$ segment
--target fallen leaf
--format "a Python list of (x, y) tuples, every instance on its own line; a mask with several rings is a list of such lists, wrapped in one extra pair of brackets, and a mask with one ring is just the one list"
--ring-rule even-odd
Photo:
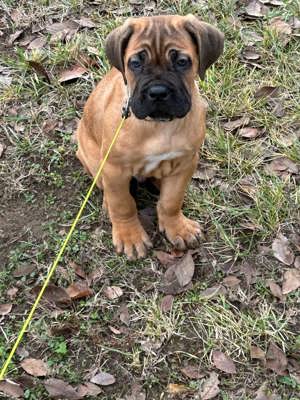
[(101, 280), (104, 274), (104, 269), (101, 267), (93, 271), (88, 275), (87, 280), (89, 286), (93, 284), (95, 284), (100, 280)]
[(9, 36), (8, 43), (9, 46), (12, 46), (15, 41), (20, 37), (23, 32), (23, 30), (17, 30), (17, 31)]
[(273, 254), (275, 258), (287, 265), (291, 265), (294, 261), (294, 254), (292, 250), (289, 245), (289, 241), (283, 234), (279, 233), (273, 242), (272, 245)]
[(11, 300), (15, 298), (17, 293), (19, 290), (18, 288), (14, 287), (11, 288), (7, 290), (7, 295)]
[(217, 396), (220, 392), (218, 375), (214, 372), (210, 373), (209, 377), (204, 383), (202, 389), (200, 393), (201, 400), (208, 400), (213, 398)]
[(206, 180), (210, 180), (214, 178), (217, 172), (217, 169), (214, 167), (208, 164), (200, 164), (200, 166), (198, 168), (194, 173), (192, 177), (193, 179)]
[(87, 73), (87, 69), (81, 66), (77, 65), (76, 65), (71, 68), (63, 71), (60, 75), (58, 79), (58, 82), (62, 83), (66, 83), (72, 81), (81, 77), (86, 73)]
[(255, 138), (260, 134), (260, 130), (258, 128), (250, 127), (246, 127), (239, 129), (237, 133), (238, 135), (238, 136), (250, 139), (254, 139)]
[(265, 166), (265, 171), (267, 174), (280, 176), (285, 177), (290, 174), (298, 174), (299, 172), (299, 166), (294, 162), (288, 158), (286, 157), (278, 157)]
[(120, 287), (116, 286), (110, 286), (112, 287), (107, 287), (104, 289), (104, 293), (107, 298), (111, 300), (117, 299), (123, 295), (123, 291)]
[(246, 29), (241, 32), (242, 39), (247, 45), (251, 46), (257, 42), (262, 42), (264, 37), (258, 34), (254, 31), (251, 31)]
[(162, 265), (166, 265), (170, 264), (175, 261), (175, 256), (169, 253), (163, 251), (157, 250), (159, 251), (154, 251), (154, 255), (159, 261)]
[(48, 73), (41, 63), (32, 60), (28, 60), (28, 62), (29, 66), (33, 68), (37, 74), (45, 78), (48, 83), (50, 84), (50, 78)]
[(110, 326), (109, 327), (109, 328), (111, 331), (113, 333), (117, 335), (123, 334), (122, 333), (122, 331), (115, 328), (116, 327)]
[(246, 281), (247, 285), (248, 286), (255, 283), (256, 281), (257, 272), (256, 267), (252, 264), (248, 262), (244, 262), (242, 266), (241, 267), (241, 274), (242, 272), (245, 276)]
[(146, 394), (143, 389), (142, 385), (135, 383), (134, 383), (131, 388), (131, 394), (126, 396), (125, 399), (126, 400), (146, 400)]
[(215, 285), (217, 286), (210, 287), (200, 292), (199, 296), (203, 299), (211, 299), (217, 296), (222, 295), (226, 293), (226, 289), (221, 285)]
[(266, 368), (267, 368), (275, 372), (280, 375), (286, 375), (286, 371), (288, 363), (288, 361), (285, 355), (281, 349), (274, 344), (276, 343), (271, 342), (268, 348), (268, 350), (266, 356)]
[(247, 177), (243, 178), (238, 182), (239, 186), (245, 194), (246, 194), (251, 198), (255, 198), (257, 191), (257, 186), (253, 180), (252, 177)]
[(78, 386), (77, 391), (77, 392), (81, 399), (82, 398), (86, 396), (92, 396), (90, 397), (98, 396), (101, 392), (102, 394), (102, 389), (96, 385), (88, 382), (88, 383), (83, 384)]
[(7, 315), (11, 312), (12, 308), (12, 304), (10, 303), (8, 304), (0, 304), (0, 315), (2, 316)]
[(28, 50), (39, 49), (43, 48), (46, 43), (47, 43), (47, 39), (44, 37), (37, 37), (37, 38), (30, 42), (27, 48)]
[(62, 399), (71, 400), (79, 400), (82, 398), (72, 386), (62, 380), (53, 378), (51, 378), (45, 381), (44, 380), (44, 384), (45, 388), (51, 397)]
[(21, 367), (29, 374), (36, 377), (40, 377), (48, 375), (49, 371), (48, 370), (47, 364), (42, 360), (31, 358), (25, 358), (21, 363)]
[(280, 300), (282, 301), (283, 299), (283, 295), (281, 287), (275, 282), (273, 280), (269, 280), (268, 283), (270, 290), (274, 297), (276, 297)]
[(194, 270), (195, 268), (193, 259), (189, 251), (186, 255), (174, 263), (174, 265), (170, 266), (165, 273), (162, 280), (162, 284), (160, 290), (166, 294), (178, 294), (184, 292), (190, 288), (191, 281), (194, 274)]
[(19, 398), (24, 396), (24, 392), (20, 385), (19, 385), (15, 383), (10, 380), (4, 380), (0, 381), (0, 391), (4, 393), (6, 396), (10, 396), (13, 398)]
[(279, 16), (271, 19), (270, 23), (270, 27), (279, 33), (283, 33), (289, 35), (292, 33), (292, 29), (290, 25), (286, 22)]
[(206, 375), (198, 368), (200, 367), (193, 365), (187, 365), (187, 366), (181, 369), (182, 374), (187, 378), (197, 380), (202, 378)]
[(79, 28), (79, 26), (77, 22), (70, 20), (66, 21), (51, 24), (51, 25), (46, 26), (46, 28), (47, 32), (51, 34), (51, 42), (53, 42), (57, 40), (66, 41), (70, 40), (72, 38)]
[(250, 350), (250, 355), (251, 359), (256, 359), (263, 360), (264, 362), (265, 358), (265, 353), (261, 348), (257, 346), (251, 345)]
[(76, 23), (80, 26), (86, 28), (95, 28), (96, 26), (96, 24), (88, 18), (86, 17), (82, 17), (78, 20), (75, 20)]
[(129, 326), (130, 322), (130, 316), (128, 308), (126, 305), (122, 305), (119, 310), (119, 319), (127, 326)]
[(253, 400), (279, 400), (276, 394), (271, 394), (267, 387), (267, 383), (266, 382), (257, 390), (255, 399)]
[(180, 394), (187, 393), (191, 392), (191, 389), (185, 385), (181, 384), (177, 384), (170, 383), (167, 387), (167, 392), (170, 394)]
[(246, 116), (244, 116), (240, 118), (232, 121), (229, 121), (223, 124), (224, 129), (227, 131), (233, 131), (237, 129), (242, 126), (248, 125), (250, 121), (250, 118)]
[(42, 129), (45, 134), (47, 134), (53, 131), (58, 125), (58, 121), (55, 119), (46, 119), (43, 124)]
[(271, 103), (273, 103), (273, 107), (271, 111), (276, 117), (281, 118), (286, 114), (285, 109), (282, 104), (279, 100), (275, 100)]
[(294, 265), (296, 269), (300, 269), (300, 256), (296, 256), (298, 257), (295, 257)]
[(269, 10), (268, 7), (267, 7), (259, 1), (257, 0), (251, 0), (247, 6), (246, 5), (245, 12), (246, 16), (253, 18), (260, 18), (266, 16)]
[(294, 29), (300, 29), (300, 19), (294, 16), (293, 16), (290, 21), (291, 25)]
[(231, 358), (220, 351), (214, 350), (212, 353), (212, 357), (215, 367), (222, 371), (227, 373), (232, 374), (236, 373), (236, 368), (234, 363)]
[(115, 377), (112, 375), (108, 373), (104, 372), (100, 372), (91, 378), (90, 382), (102, 386), (106, 386), (114, 384), (116, 381)]
[(293, 268), (288, 270), (284, 273), (284, 276), (282, 288), (282, 292), (283, 294), (287, 294), (298, 289), (300, 286), (300, 272), (297, 268)]
[(241, 54), (243, 59), (252, 61), (253, 60), (259, 60), (261, 57), (259, 53), (255, 47), (253, 46), (247, 45), (243, 50)]
[(300, 251), (300, 234), (295, 233), (290, 236), (290, 239), (291, 241), (298, 251)]
[(72, 300), (73, 299), (78, 299), (82, 298), (89, 297), (93, 294), (93, 292), (88, 286), (86, 282), (75, 282), (66, 289), (66, 291)]
[[(71, 299), (69, 295), (64, 288), (62, 288), (52, 284), (51, 284), (49, 285), (48, 285), (44, 292), (43, 297), (44, 299), (61, 307), (70, 305), (71, 303)], [(34, 287), (31, 291), (34, 295), (38, 295), (40, 291), (42, 286), (38, 285), (38, 286)]]
[(69, 264), (70, 266), (74, 271), (76, 275), (83, 279), (86, 279), (86, 274), (80, 266), (76, 263), (72, 261), (70, 261)]
[(167, 295), (162, 298), (162, 299), (160, 307), (163, 312), (167, 312), (171, 311), (173, 305), (174, 299), (175, 298), (171, 295)]
[(261, 86), (254, 94), (254, 98), (258, 99), (267, 97), (276, 98), (279, 93), (279, 87), (271, 86)]
[(25, 265), (20, 267), (13, 272), (13, 277), (17, 278), (25, 276), (31, 274), (32, 272), (36, 270), (36, 266), (32, 265)]
[(225, 286), (234, 288), (238, 286), (239, 286), (239, 285), (241, 281), (241, 280), (236, 277), (232, 275), (231, 276), (227, 276), (227, 277), (223, 279), (223, 283)]
[(4, 152), (5, 148), (5, 146), (4, 145), (0, 143), (0, 158), (1, 158)]

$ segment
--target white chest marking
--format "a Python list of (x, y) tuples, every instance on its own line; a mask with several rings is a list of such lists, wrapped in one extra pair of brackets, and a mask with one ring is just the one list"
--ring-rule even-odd
[(145, 158), (145, 170), (144, 168), (145, 173), (149, 173), (155, 169), (160, 163), (160, 162), (174, 159), (183, 155), (183, 151), (172, 151), (172, 152), (150, 155)]

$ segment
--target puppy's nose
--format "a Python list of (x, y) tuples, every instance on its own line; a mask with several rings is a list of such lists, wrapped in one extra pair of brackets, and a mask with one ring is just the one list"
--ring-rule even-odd
[(168, 87), (164, 85), (160, 84), (159, 84), (151, 86), (148, 90), (148, 96), (149, 100), (154, 101), (164, 101), (169, 97), (170, 91)]

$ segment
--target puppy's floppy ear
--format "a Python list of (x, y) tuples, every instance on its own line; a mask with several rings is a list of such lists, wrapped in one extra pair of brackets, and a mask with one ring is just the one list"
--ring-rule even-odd
[(122, 72), (123, 76), (125, 71), (124, 60), (125, 51), (128, 44), (130, 38), (133, 32), (133, 26), (129, 18), (125, 23), (125, 24), (113, 30), (108, 36), (106, 40), (105, 47), (106, 54), (110, 64)]
[(196, 45), (199, 59), (199, 75), (202, 80), (204, 79), (206, 69), (208, 69), (219, 57), (222, 54), (224, 46), (224, 34), (216, 28), (209, 24), (199, 20), (194, 16), (190, 14), (186, 17), (186, 21), (184, 25), (185, 28), (191, 36), (193, 41)]

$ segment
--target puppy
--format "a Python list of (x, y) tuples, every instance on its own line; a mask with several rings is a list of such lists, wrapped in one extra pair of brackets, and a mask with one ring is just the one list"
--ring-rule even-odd
[(223, 51), (224, 35), (215, 28), (191, 15), (185, 16), (172, 15), (136, 18), (130, 18), (122, 25), (110, 33), (106, 42), (106, 54), (113, 68), (104, 77), (91, 94), (85, 106), (83, 115), (76, 133), (78, 144), (77, 156), (89, 174), (95, 176), (101, 160), (106, 152), (121, 118), (122, 108), (128, 103), (131, 112), (122, 129), (115, 145), (104, 168), (102, 177), (97, 184), (104, 192), (104, 205), (108, 211), (112, 225), (113, 242), (118, 254), (123, 252), (131, 259), (145, 256), (147, 248), (152, 245), (139, 220), (135, 202), (130, 193), (129, 186), (132, 177), (155, 177), (160, 187), (160, 195), (157, 207), (157, 212), (160, 230), (165, 232), (167, 238), (178, 250), (196, 246), (201, 233), (199, 223), (184, 216), (181, 209), (186, 188), (197, 165), (199, 149), (204, 140), (205, 128), (206, 104), (200, 97), (196, 81), (198, 75), (204, 80), (205, 71), (216, 61)]

